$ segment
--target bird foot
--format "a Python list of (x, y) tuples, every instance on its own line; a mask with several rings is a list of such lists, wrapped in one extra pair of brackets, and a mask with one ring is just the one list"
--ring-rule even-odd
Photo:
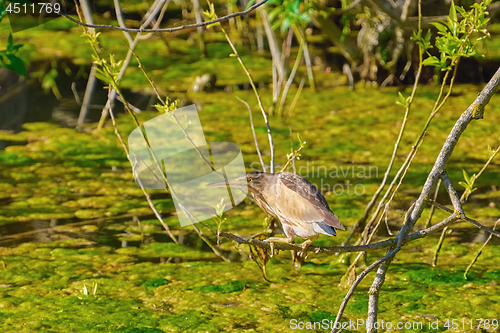
[(266, 239), (265, 238), (264, 242), (268, 242), (270, 246), (270, 257), (273, 257), (274, 255), (274, 248), (276, 243), (291, 243), (293, 239), (291, 238), (272, 237), (270, 237)]
[(269, 242), (270, 248), (270, 256), (271, 258), (274, 257), (274, 251), (275, 243), (273, 242)]
[(301, 244), (302, 249), (298, 254), (298, 256), (303, 257), (306, 253), (307, 250), (312, 244), (319, 236), (317, 235), (315, 236), (314, 236), (309, 239), (308, 239)]
[(312, 241), (308, 240), (307, 240), (301, 244), (301, 251), (297, 254), (299, 257), (303, 257), (305, 255), (308, 248), (312, 243)]

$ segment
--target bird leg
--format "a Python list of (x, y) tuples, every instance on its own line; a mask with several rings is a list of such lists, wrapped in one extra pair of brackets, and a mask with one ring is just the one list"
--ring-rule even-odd
[(274, 255), (274, 249), (275, 243), (287, 243), (291, 244), (293, 240), (293, 238), (291, 237), (284, 238), (280, 237), (270, 237), (266, 239), (265, 238), (264, 242), (268, 242), (270, 246), (270, 252), (271, 252), (270, 256), (273, 257)]

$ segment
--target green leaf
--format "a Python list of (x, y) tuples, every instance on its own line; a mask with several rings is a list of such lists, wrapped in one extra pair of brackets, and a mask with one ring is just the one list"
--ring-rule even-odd
[(299, 9), (301, 1), (302, 0), (293, 0), (295, 1), (291, 4), (287, 6), (287, 8), (290, 12), (294, 14), (299, 15)]
[(10, 65), (6, 65), (6, 68), (15, 72), (26, 78), (26, 68), (24, 63), (20, 58), (13, 54), (7, 54), (7, 58), (9, 59), (10, 63)]
[(405, 107), (409, 106), (408, 105), (407, 100), (403, 95), (401, 92), (398, 92), (399, 97), (399, 101), (396, 101), (396, 104), (401, 105)]
[(289, 17), (287, 17), (282, 21), (281, 30), (283, 33), (287, 31), (288, 31), (289, 28), (291, 23)]
[(302, 22), (311, 22), (311, 18), (309, 14), (307, 13), (303, 13), (299, 16), (299, 20)]
[(248, 10), (255, 2), (255, 0), (250, 0), (247, 5), (245, 9), (246, 10)]
[(455, 7), (455, 8), (463, 17), (466, 13), (466, 12), (464, 8), (460, 7)]
[(297, 137), (299, 141), (301, 144), (305, 143), (305, 142), (299, 133), (297, 133)]
[(467, 184), (464, 182), (460, 181), (458, 182), (459, 184), (460, 185), (467, 189), (468, 188), (469, 188), (468, 184)]
[(432, 34), (430, 28), (427, 32), (425, 37), (424, 38), (424, 50), (426, 50), (432, 47), (430, 40), (431, 41)]
[(451, 24), (449, 27), (450, 29), (453, 33), (453, 35), (456, 35), (458, 22), (457, 17), (456, 9), (454, 5), (454, 1), (451, 2), (449, 17), (448, 18)]
[(108, 75), (101, 69), (100, 68), (96, 68), (96, 71), (95, 76), (99, 79), (107, 84), (109, 84), (110, 80)]
[(95, 77), (107, 84), (109, 84), (108, 81), (109, 81), (108, 77), (100, 73), (95, 73)]
[(427, 66), (432, 66), (441, 67), (441, 63), (439, 59), (437, 57), (433, 56), (429, 56), (429, 57), (425, 59), (422, 63)]
[(444, 35), (448, 32), (448, 30), (445, 25), (439, 22), (431, 22), (432, 25), (436, 27), (439, 31), (440, 32)]
[(1, 22), (3, 18), (7, 13), (5, 6), (5, 4), (4, 0), (0, 0), (0, 22)]
[(275, 8), (269, 12), (268, 17), (269, 22), (273, 22), (276, 16), (281, 12), (281, 8), (279, 7), (277, 7)]
[(471, 177), (471, 184), (472, 186), (477, 178), (477, 175), (475, 174), (474, 173)]
[(467, 184), (470, 184), (470, 179), (466, 171), (464, 170), (463, 169), (463, 174), (465, 181), (466, 179)]
[(271, 28), (274, 30), (278, 29), (281, 25), (282, 22), (278, 20), (276, 21), (272, 24)]

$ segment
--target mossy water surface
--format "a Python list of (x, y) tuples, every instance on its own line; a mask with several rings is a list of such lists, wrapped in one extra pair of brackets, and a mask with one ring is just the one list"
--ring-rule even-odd
[[(345, 257), (312, 253), (299, 272), (293, 271), (289, 253), (281, 253), (266, 265), (269, 282), (264, 280), (258, 266), (247, 258), (249, 248), (224, 241), (221, 247), (235, 262), (225, 263), (190, 229), (178, 227), (173, 203), (169, 194), (152, 190), (153, 200), (183, 245), (174, 245), (154, 218), (141, 192), (133, 180), (129, 164), (110, 126), (99, 132), (82, 133), (45, 123), (31, 123), (19, 134), (2, 134), (2, 138), (20, 143), (0, 152), (1, 169), (0, 220), (2, 233), (0, 255), (0, 305), (2, 332), (59, 332), (63, 331), (118, 332), (290, 332), (292, 323), (333, 320), (346, 290), (337, 287), (349, 264)], [(347, 227), (355, 222), (380, 181), (390, 154), (402, 111), (394, 102), (397, 92), (390, 90), (381, 91), (360, 88), (355, 92), (340, 88), (313, 94), (305, 91), (292, 119), (271, 118), (279, 163), (283, 164), (290, 149), (289, 125), (308, 142), (296, 169), (321, 187), (332, 208)], [(405, 321), (426, 323), (436, 316), (442, 324), (438, 331), (445, 331), (444, 319), (500, 318), (500, 297), (497, 291), (500, 277), (498, 242), (493, 241), (485, 250), (466, 281), (462, 274), (485, 239), (483, 234), (463, 222), (454, 226), (442, 249), (438, 267), (430, 266), (437, 239), (435, 235), (406, 245), (402, 253), (394, 260), (381, 293), (379, 318), (394, 323)], [(254, 104), (251, 92), (241, 91), (232, 94), (220, 92), (194, 95), (202, 101), (200, 116), (208, 142), (233, 141), (241, 147), (247, 167), (257, 160), (248, 121), (247, 110), (232, 96), (237, 95)], [(462, 86), (449, 108), (440, 113), (403, 185), (402, 191), (389, 216), (389, 227), (396, 231), (405, 208), (419, 190), (443, 141), (458, 115), (474, 97), (478, 87)], [(487, 145), (497, 146), (499, 109), (492, 103), (485, 115), (488, 121), (475, 121), (459, 143), (448, 171), (455, 185), (462, 177), (462, 169), (476, 173), (487, 158)], [(495, 161), (478, 181), (479, 190), (473, 194), (466, 208), (467, 213), (489, 225), (500, 216), (498, 186), (499, 164)], [(226, 213), (223, 230), (248, 236), (263, 230), (264, 213), (249, 201)], [(436, 93), (432, 88), (423, 88), (400, 151), (407, 151), (423, 123), (432, 100), (424, 97)], [(346, 321), (366, 318), (368, 290), (372, 274), (360, 285), (346, 311)], [(261, 119), (255, 119), (260, 144), (267, 160), (265, 129)], [(338, 245), (346, 238), (346, 231), (335, 238), (321, 237), (314, 243), (320, 245)], [(117, 123), (124, 138), (134, 127), (128, 117), (120, 116)], [(360, 196), (347, 192), (348, 180), (354, 185), (362, 184), (365, 192)], [(361, 166), (375, 166), (371, 174), (358, 175)], [(139, 115), (140, 121), (147, 121), (158, 114), (145, 112)], [(368, 255), (368, 263), (384, 254), (383, 250)], [(446, 216), (438, 211), (435, 220)], [(402, 164), (402, 157), (397, 157), (396, 164)], [(440, 196), (447, 204), (444, 191)], [(213, 229), (216, 223), (207, 221)]]

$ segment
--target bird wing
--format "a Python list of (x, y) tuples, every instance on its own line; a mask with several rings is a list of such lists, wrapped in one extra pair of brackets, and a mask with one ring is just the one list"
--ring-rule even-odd
[(292, 173), (280, 173), (279, 178), (279, 184), (276, 191), (280, 192), (277, 208), (281, 214), (296, 221), (317, 222), (322, 222), (329, 226), (333, 227), (337, 229), (346, 230), (340, 222), (337, 216), (331, 211), (325, 198), (316, 188), (316, 187), (303, 178)]

